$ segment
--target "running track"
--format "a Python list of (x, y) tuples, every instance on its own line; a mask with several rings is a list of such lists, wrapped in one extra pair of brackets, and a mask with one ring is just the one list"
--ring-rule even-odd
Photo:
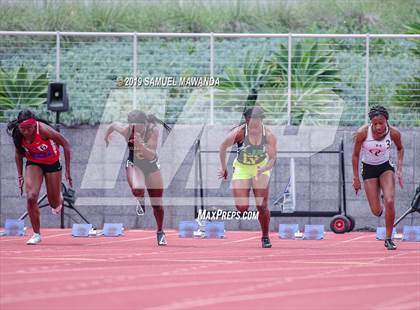
[(271, 234), (273, 249), (261, 249), (259, 232), (238, 232), (228, 231), (225, 239), (179, 239), (176, 231), (167, 231), (168, 247), (157, 247), (155, 233), (151, 231), (135, 230), (126, 231), (125, 236), (114, 238), (104, 237), (76, 238), (70, 237), (70, 230), (43, 229), (43, 243), (37, 246), (28, 246), (24, 243), (28, 237), (0, 237), (0, 310), (41, 309), (214, 309), (346, 309), (399, 310), (420, 309), (420, 243), (398, 241), (397, 251), (386, 251), (381, 241), (376, 241), (373, 233), (326, 234), (326, 239), (321, 241), (301, 240), (279, 240), (276, 233)]

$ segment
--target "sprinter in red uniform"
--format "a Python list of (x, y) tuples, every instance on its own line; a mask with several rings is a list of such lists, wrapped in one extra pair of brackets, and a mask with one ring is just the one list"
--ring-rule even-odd
[[(70, 171), (70, 146), (67, 140), (59, 133), (49, 126), (47, 122), (39, 119), (29, 110), (23, 110), (18, 115), (17, 119), (8, 123), (7, 132), (13, 139), (15, 147), (15, 157), (18, 175), (19, 186), (22, 194), (24, 184), (27, 198), (27, 208), (34, 234), (27, 242), (28, 245), (34, 245), (41, 242), (40, 227), (40, 214), (37, 202), (43, 180), (44, 177), (45, 180), (48, 202), (52, 209), (53, 214), (59, 214), (63, 205), (63, 200), (61, 192), (61, 173), (62, 167), (59, 160), (60, 154), (59, 149), (59, 145), (63, 146), (65, 161), (65, 176), (71, 188), (72, 182)], [(25, 175), (23, 175), (23, 160), (24, 156), (26, 159)]]

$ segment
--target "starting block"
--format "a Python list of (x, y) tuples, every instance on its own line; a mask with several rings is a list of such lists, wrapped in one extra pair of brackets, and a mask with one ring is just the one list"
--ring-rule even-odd
[[(386, 232), (386, 228), (384, 227), (377, 227), (376, 234), (376, 240), (385, 240)], [(392, 238), (394, 239), (396, 235), (396, 232), (395, 227), (392, 232)]]
[(314, 225), (306, 224), (304, 230), (303, 240), (320, 240), (324, 239), (324, 225)]
[(279, 238), (282, 239), (296, 239), (297, 235), (298, 237), (299, 229), (299, 225), (297, 224), (279, 224)]
[(72, 227), (72, 236), (75, 237), (88, 237), (90, 234), (91, 229), (92, 231), (92, 224), (73, 224)]
[(211, 222), (210, 221), (206, 223), (205, 228), (205, 232), (204, 234), (205, 238), (224, 238), (224, 222), (219, 221), (215, 221)]
[(108, 237), (115, 237), (122, 236), (124, 228), (122, 223), (104, 223), (104, 226), (102, 231), (102, 235)]
[(404, 226), (403, 229), (403, 241), (409, 241), (420, 242), (420, 226)]
[(5, 229), (2, 233), (2, 235), (9, 236), (24, 236), (26, 231), (26, 227), (24, 225), (24, 220), (14, 219), (6, 219), (5, 225)]
[(198, 231), (199, 227), (198, 222), (196, 221), (180, 221), (179, 226), (179, 237), (182, 238), (191, 238), (195, 237), (194, 232)]

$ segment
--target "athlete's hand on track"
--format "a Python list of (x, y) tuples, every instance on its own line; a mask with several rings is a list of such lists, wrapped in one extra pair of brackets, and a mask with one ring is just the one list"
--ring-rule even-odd
[(361, 188), (361, 183), (359, 178), (354, 178), (353, 181), (353, 186), (356, 193), (357, 196), (358, 194), (358, 192)]

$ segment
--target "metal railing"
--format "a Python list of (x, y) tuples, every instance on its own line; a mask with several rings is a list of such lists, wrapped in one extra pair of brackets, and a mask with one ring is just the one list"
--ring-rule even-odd
[[(345, 125), (359, 125), (367, 122), (369, 106), (382, 103), (390, 108), (394, 119), (407, 126), (418, 126), (420, 117), (419, 90), (420, 64), (419, 58), (409, 52), (417, 47), (420, 35), (388, 34), (258, 34), (212, 33), (124, 33), (78, 32), (32, 32), (2, 31), (0, 35), (0, 67), (10, 75), (0, 75), (0, 85), (8, 90), (9, 98), (0, 97), (0, 109), (6, 118), (25, 105), (25, 99), (40, 95), (28, 84), (19, 86), (19, 75), (13, 79), (10, 73), (16, 71), (19, 65), (25, 64), (28, 71), (33, 74), (48, 71), (48, 80), (64, 80), (67, 84), (73, 109), (68, 116), (63, 115), (64, 122), (75, 122), (102, 121), (106, 104), (118, 88), (115, 83), (122, 77), (187, 76), (203, 76), (227, 78), (232, 86), (226, 90), (211, 86), (207, 90), (191, 87), (163, 87), (151, 89), (133, 87), (127, 90), (131, 106), (125, 101), (121, 105), (121, 109), (151, 106), (166, 118), (182, 122), (206, 122), (211, 124), (236, 120), (252, 87), (257, 87), (259, 91), (258, 103), (268, 110), (268, 119), (281, 124), (294, 124), (306, 115), (316, 114), (316, 121), (338, 121)], [(258, 71), (258, 60), (262, 57), (261, 65), (275, 66), (277, 70), (263, 73)], [(305, 70), (305, 66), (319, 66), (322, 71), (317, 77), (317, 72)], [(310, 52), (311, 45), (305, 46), (304, 42), (317, 43), (314, 50)], [(395, 101), (396, 92), (405, 105)], [(281, 45), (287, 48), (282, 54), (280, 49)], [(18, 102), (13, 109), (11, 102)], [(233, 74), (229, 77), (227, 68)], [(334, 105), (339, 101), (342, 106)]]

